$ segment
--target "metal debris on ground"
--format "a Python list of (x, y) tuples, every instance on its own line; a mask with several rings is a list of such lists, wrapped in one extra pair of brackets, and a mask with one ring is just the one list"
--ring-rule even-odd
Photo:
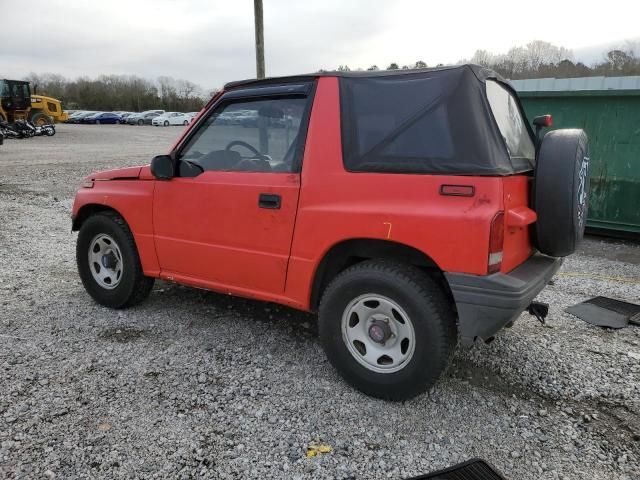
[(569, 307), (565, 311), (591, 324), (602, 327), (617, 329), (626, 327), (630, 324), (636, 325), (640, 325), (640, 305), (613, 299), (607, 297), (599, 296)]
[(485, 461), (480, 459), (472, 459), (451, 467), (418, 477), (414, 477), (409, 480), (507, 480), (489, 464)]

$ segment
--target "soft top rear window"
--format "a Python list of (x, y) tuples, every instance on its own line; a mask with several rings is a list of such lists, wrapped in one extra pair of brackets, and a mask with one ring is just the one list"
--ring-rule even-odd
[(529, 161), (511, 156), (491, 112), (485, 88), (485, 81), (477, 72), (467, 66), (443, 70), (425, 71), (395, 76), (340, 77), (343, 149), (345, 168), (350, 171), (369, 172), (479, 175), (507, 175), (532, 169)]
[(488, 100), (494, 116), (509, 152), (512, 158), (524, 159), (534, 162), (535, 158), (535, 149), (534, 144), (529, 134), (525, 120), (519, 108), (515, 95), (510, 92), (505, 86), (493, 80), (486, 80), (486, 91)]

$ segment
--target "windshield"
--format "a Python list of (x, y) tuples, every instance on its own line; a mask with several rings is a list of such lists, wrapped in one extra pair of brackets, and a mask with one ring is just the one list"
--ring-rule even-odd
[(527, 159), (533, 162), (535, 158), (535, 149), (524, 119), (519, 109), (517, 101), (511, 93), (502, 85), (496, 81), (492, 80), (486, 80), (486, 87), (487, 97), (495, 119), (509, 152), (511, 158)]

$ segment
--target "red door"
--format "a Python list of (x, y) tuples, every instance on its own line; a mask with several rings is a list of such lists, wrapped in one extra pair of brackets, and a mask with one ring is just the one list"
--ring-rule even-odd
[(154, 194), (153, 217), (156, 247), (162, 277), (200, 284), (219, 290), (278, 294), (283, 292), (294, 227), (300, 183), (299, 173), (206, 171), (193, 178), (176, 178), (166, 181), (157, 181)]
[(308, 114), (310, 84), (271, 86), (264, 89), (237, 89), (222, 95), (173, 153), (176, 162), (175, 177), (155, 183), (153, 216), (156, 250), (161, 270), (161, 277), (218, 290), (265, 298), (272, 298), (283, 293), (294, 229), (300, 185), (300, 165)]

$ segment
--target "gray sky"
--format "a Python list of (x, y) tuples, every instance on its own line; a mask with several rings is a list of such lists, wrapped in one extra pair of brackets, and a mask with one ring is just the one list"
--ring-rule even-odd
[[(421, 59), (431, 65), (469, 58), (479, 48), (502, 54), (512, 46), (539, 39), (572, 49), (589, 60), (594, 60), (593, 46), (623, 44), (625, 39), (639, 38), (640, 2), (611, 0), (603, 2), (564, 0), (461, 1), (377, 0), (264, 0), (266, 64), (268, 76), (317, 71), (321, 68), (332, 69), (342, 64), (365, 68), (373, 64), (384, 67), (390, 63), (409, 64)], [(206, 88), (217, 87), (228, 81), (255, 76), (253, 0), (51, 0), (33, 3), (33, 7), (17, 9), (15, 0), (0, 0), (0, 10), (3, 26), (0, 33), (0, 77), (20, 78), (32, 71), (60, 73), (68, 77), (93, 76), (100, 74), (134, 74), (150, 78), (165, 75), (191, 80)]]

